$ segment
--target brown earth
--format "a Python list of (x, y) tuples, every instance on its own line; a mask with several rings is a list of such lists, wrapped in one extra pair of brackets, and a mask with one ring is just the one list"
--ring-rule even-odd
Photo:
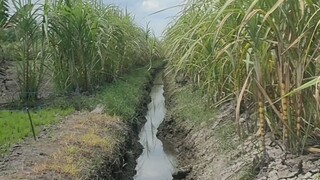
[(262, 163), (261, 159), (262, 155), (258, 138), (253, 135), (240, 142), (235, 133), (222, 139), (217, 132), (223, 128), (227, 128), (235, 122), (235, 105), (231, 102), (223, 104), (218, 110), (212, 121), (197, 123), (187, 118), (183, 118), (177, 110), (184, 105), (176, 103), (176, 97), (180, 90), (187, 87), (186, 82), (181, 83), (181, 79), (174, 78), (170, 74), (165, 77), (166, 101), (168, 111), (166, 119), (160, 128), (159, 134), (160, 138), (170, 141), (175, 147), (178, 152), (179, 167), (178, 168), (180, 172), (184, 172), (188, 177), (179, 179), (194, 180), (208, 180), (255, 179), (264, 180), (268, 179), (272, 180), (283, 179), (320, 179), (320, 155), (295, 156), (283, 151), (280, 143), (273, 141), (268, 136), (266, 142), (267, 146), (268, 162), (267, 164)]
[(10, 152), (4, 159), (0, 159), (0, 180), (21, 179), (78, 179), (106, 179), (110, 180), (115, 179), (131, 179), (135, 173), (134, 169), (135, 165), (135, 159), (139, 152), (130, 150), (139, 149), (138, 146), (135, 133), (117, 117), (101, 113), (102, 109), (99, 107), (91, 112), (78, 112), (62, 120), (60, 124), (53, 126), (48, 129), (43, 129), (37, 141), (29, 139), (22, 143), (13, 147)]
[(7, 61), (2, 61), (2, 62), (0, 65), (1, 69), (0, 78), (0, 104), (4, 103), (8, 103), (13, 101), (18, 95), (18, 85), (15, 80), (16, 80), (16, 74), (14, 71), (14, 67), (11, 62)]

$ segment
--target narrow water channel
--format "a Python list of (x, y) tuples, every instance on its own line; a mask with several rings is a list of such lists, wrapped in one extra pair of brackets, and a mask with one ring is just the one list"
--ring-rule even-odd
[(143, 152), (137, 160), (137, 165), (136, 169), (137, 173), (134, 179), (137, 180), (172, 180), (172, 174), (174, 170), (176, 160), (175, 158), (175, 154), (169, 144), (165, 142), (161, 142), (156, 136), (159, 126), (164, 119), (166, 113), (164, 93), (162, 75), (160, 72), (156, 78), (150, 94), (151, 98), (151, 101), (148, 105), (148, 111), (146, 115), (147, 122), (146, 122), (139, 135), (140, 140), (138, 141), (143, 145), (144, 149)]

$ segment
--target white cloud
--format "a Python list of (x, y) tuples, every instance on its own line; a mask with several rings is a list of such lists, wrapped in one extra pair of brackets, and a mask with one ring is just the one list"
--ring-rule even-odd
[(156, 0), (145, 0), (142, 2), (142, 6), (148, 11), (155, 11), (160, 9), (160, 3)]
[[(181, 7), (176, 7), (175, 6), (183, 3), (186, 0), (102, 0), (106, 4), (112, 4), (120, 6), (124, 10), (126, 10), (133, 15), (135, 20), (138, 25), (144, 28), (148, 25), (154, 32), (157, 37), (161, 37), (162, 32), (163, 32), (167, 25), (173, 18), (181, 9)], [(170, 9), (155, 14), (152, 13), (168, 8)], [(174, 7), (176, 8), (170, 8)]]

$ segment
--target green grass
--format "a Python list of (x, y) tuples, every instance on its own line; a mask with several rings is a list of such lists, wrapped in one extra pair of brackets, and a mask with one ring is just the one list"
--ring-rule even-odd
[(240, 143), (240, 141), (235, 139), (235, 137), (237, 137), (236, 133), (236, 129), (235, 124), (234, 124), (230, 121), (227, 122), (219, 127), (220, 128), (216, 128), (216, 134), (219, 141), (219, 152), (224, 153), (228, 153), (236, 149), (236, 148)]
[[(133, 119), (140, 113), (139, 108), (141, 102), (143, 98), (148, 98), (148, 95), (145, 89), (151, 78), (151, 73), (153, 70), (148, 70), (149, 66), (135, 69), (119, 78), (113, 83), (109, 83), (100, 88), (94, 95), (87, 96), (79, 95), (71, 97), (62, 97), (56, 98), (52, 104), (52, 106), (65, 108), (70, 106), (75, 108), (77, 110), (86, 110), (90, 111), (94, 109), (99, 103), (105, 106), (106, 113), (119, 116), (124, 120), (129, 120)], [(158, 67), (164, 65), (157, 62), (153, 67), (157, 68)]]
[(207, 102), (206, 98), (203, 97), (203, 95), (200, 90), (197, 90), (193, 91), (191, 86), (186, 86), (188, 87), (185, 87), (180, 91), (176, 93), (176, 101), (178, 105), (176, 109), (175, 109), (178, 113), (183, 119), (187, 119), (191, 121), (196, 123), (207, 122), (212, 122), (214, 119), (216, 112), (216, 110), (211, 108), (206, 107)]
[[(0, 113), (0, 157), (5, 153), (12, 144), (20, 142), (23, 139), (32, 135), (31, 128), (27, 112), (25, 111), (16, 111), (2, 110)], [(35, 129), (36, 134), (39, 134), (40, 130), (40, 127), (47, 125), (53, 124), (59, 121), (59, 118), (66, 116), (70, 114), (74, 111), (73, 108), (64, 109), (51, 108), (53, 109), (47, 108), (49, 109), (44, 109), (30, 112)]]
[[(179, 92), (176, 92), (176, 101), (177, 105), (175, 106), (175, 110), (178, 114), (183, 120), (187, 120), (191, 122), (199, 125), (203, 122), (206, 122), (208, 124), (214, 123), (218, 118), (215, 118), (217, 113), (217, 109), (208, 107), (206, 106), (208, 103), (207, 99), (204, 97), (200, 90), (193, 90), (191, 85), (183, 87)], [(236, 137), (236, 127), (232, 121), (227, 121), (222, 124), (218, 125), (218, 127), (213, 130), (216, 135), (217, 139), (219, 143), (218, 151), (222, 153), (227, 153), (235, 149), (240, 142), (233, 139)]]
[(87, 96), (81, 95), (72, 96), (68, 97), (63, 96), (54, 99), (51, 106), (62, 108), (72, 107), (78, 110), (86, 110), (90, 111), (94, 109), (99, 103), (105, 106), (106, 113), (108, 113), (111, 115), (116, 115), (121, 117), (125, 120), (129, 120), (135, 118), (136, 114), (139, 114), (138, 109), (142, 99), (148, 97), (145, 92), (146, 85), (150, 81), (151, 75), (151, 71), (148, 71), (148, 67), (144, 67), (132, 71), (123, 76), (114, 82), (113, 83), (109, 83), (99, 88), (99, 90), (95, 92), (95, 94)]
[(150, 79), (150, 75), (148, 71), (144, 68), (139, 70), (138, 70), (133, 73), (127, 75), (124, 79), (119, 81), (108, 87), (104, 90), (100, 96), (103, 104), (106, 105), (106, 108), (109, 113), (118, 115), (124, 118), (124, 119), (128, 119), (132, 118), (137, 114), (136, 110), (145, 94), (142, 93), (146, 85)]

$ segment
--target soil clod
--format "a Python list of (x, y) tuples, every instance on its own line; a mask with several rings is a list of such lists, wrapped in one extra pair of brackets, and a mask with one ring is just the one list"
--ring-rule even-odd
[(188, 167), (186, 168), (181, 168), (173, 173), (172, 176), (174, 180), (178, 180), (185, 179), (192, 170), (192, 167)]

